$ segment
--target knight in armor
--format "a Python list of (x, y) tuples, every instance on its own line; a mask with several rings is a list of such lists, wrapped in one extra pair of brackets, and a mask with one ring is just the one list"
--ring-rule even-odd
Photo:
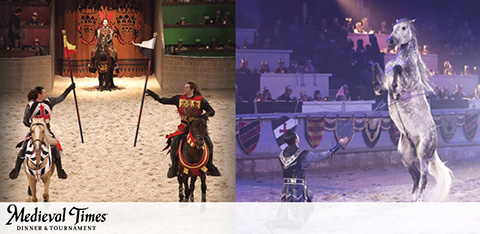
[(297, 134), (292, 130), (288, 130), (283, 137), (288, 146), (280, 153), (279, 158), (282, 169), (284, 180), (284, 185), (282, 191), (281, 202), (311, 202), (313, 197), (313, 192), (307, 189), (306, 180), (306, 171), (311, 163), (320, 161), (331, 158), (339, 149), (345, 145), (348, 140), (348, 137), (343, 138), (334, 146), (327, 151), (321, 152), (314, 152), (306, 150), (300, 150), (298, 146), (299, 138)]
[(100, 42), (104, 40), (106, 41), (108, 46), (108, 50), (111, 56), (114, 57), (115, 65), (115, 72), (118, 73), (119, 67), (117, 61), (117, 52), (113, 44), (113, 34), (114, 32), (112, 28), (108, 26), (108, 20), (104, 19), (101, 27), (97, 29), (97, 34), (98, 42), (93, 49), (91, 53), (91, 61), (88, 67), (92, 69), (95, 67), (94, 61), (95, 55), (99, 47)]
[[(176, 106), (181, 119), (181, 122), (176, 131), (167, 136), (170, 146), (170, 155), (172, 164), (167, 173), (167, 177), (170, 178), (177, 176), (178, 172), (178, 158), (177, 153), (180, 142), (188, 132), (188, 127), (194, 118), (201, 117), (206, 120), (210, 117), (214, 116), (215, 112), (206, 99), (202, 97), (197, 84), (193, 82), (188, 82), (184, 87), (184, 94), (174, 96), (171, 98), (165, 98), (160, 96), (148, 89), (147, 94), (157, 101), (163, 104), (172, 105)], [(209, 149), (210, 154), (207, 164), (207, 175), (216, 176), (220, 176), (220, 172), (213, 164), (213, 144), (208, 134), (205, 138), (205, 142)]]
[[(75, 87), (75, 85), (73, 82), (61, 95), (55, 98), (47, 98), (46, 91), (43, 87), (39, 86), (36, 87), (28, 93), (27, 97), (29, 101), (25, 109), (24, 115), (23, 122), (25, 126), (30, 128), (31, 123), (33, 118), (43, 118), (51, 135), (55, 138), (55, 136), (51, 130), (50, 125), (51, 115), (53, 107), (57, 104), (62, 102), (67, 96)], [(61, 147), (59, 143), (51, 147), (53, 160), (57, 168), (57, 174), (60, 179), (66, 179), (67, 175), (62, 167), (61, 158), (61, 152), (60, 154)], [(16, 179), (18, 176), (23, 160), (24, 162), (26, 147), (27, 145), (25, 141), (20, 143), (17, 147), (21, 148), (17, 156), (15, 167), (10, 173), (9, 176), (12, 179)], [(27, 135), (27, 138), (30, 134), (30, 131)]]

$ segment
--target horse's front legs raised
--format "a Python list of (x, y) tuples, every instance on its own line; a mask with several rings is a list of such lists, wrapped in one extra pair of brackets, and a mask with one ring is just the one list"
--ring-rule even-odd
[(206, 181), (206, 175), (205, 173), (201, 173), (200, 175), (201, 183), (202, 201), (202, 202), (206, 202), (206, 192), (207, 188)]
[(373, 76), (372, 78), (372, 82), (374, 89), (375, 94), (378, 96), (382, 95), (381, 94), (381, 90), (383, 85), (383, 81), (384, 73), (378, 63), (374, 63), (372, 66), (372, 72)]
[(397, 100), (399, 99), (400, 95), (397, 91), (398, 83), (398, 75), (399, 77), (402, 73), (402, 67), (399, 65), (395, 65), (393, 69), (393, 77), (392, 88), (394, 99)]

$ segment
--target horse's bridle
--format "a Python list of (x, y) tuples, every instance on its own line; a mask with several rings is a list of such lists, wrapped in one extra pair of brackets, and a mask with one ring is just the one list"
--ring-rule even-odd
[[(35, 124), (31, 124), (31, 127), (30, 132), (32, 128), (32, 126), (36, 126), (39, 125), (45, 127), (45, 125), (41, 123), (33, 123)], [(34, 143), (38, 141), (40, 141), (42, 144), (44, 141), (40, 139), (34, 139), (32, 143)]]

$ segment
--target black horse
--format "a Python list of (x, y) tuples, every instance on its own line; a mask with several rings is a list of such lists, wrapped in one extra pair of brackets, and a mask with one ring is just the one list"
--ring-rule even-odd
[[(178, 155), (180, 164), (178, 164), (179, 170), (179, 174), (177, 177), (179, 184), (179, 194), (180, 202), (194, 202), (194, 194), (195, 184), (198, 175), (201, 180), (202, 202), (206, 202), (206, 191), (207, 187), (206, 182), (206, 163), (208, 162), (209, 152), (204, 140), (208, 133), (206, 120), (202, 118), (195, 118), (189, 126), (189, 131), (185, 139), (182, 140), (179, 147), (179, 153)], [(189, 186), (188, 179), (191, 178)]]
[(94, 66), (90, 68), (90, 72), (94, 73), (98, 71), (99, 86), (98, 89), (102, 91), (105, 90), (111, 90), (117, 88), (114, 84), (113, 79), (114, 66), (117, 61), (115, 61), (115, 58), (109, 50), (108, 43), (104, 40), (100, 40), (97, 46), (97, 50), (95, 53), (93, 62)]

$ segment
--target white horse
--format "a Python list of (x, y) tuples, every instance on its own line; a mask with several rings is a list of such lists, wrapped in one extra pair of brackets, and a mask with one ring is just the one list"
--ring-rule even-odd
[[(387, 41), (388, 47), (393, 50), (398, 44), (399, 50), (394, 59), (388, 62), (384, 73), (377, 62), (372, 66), (373, 76), (373, 82), (376, 94), (380, 96), (380, 89), (388, 90), (388, 103), (390, 116), (401, 133), (398, 145), (398, 150), (402, 157), (403, 164), (411, 175), (414, 183), (412, 192), (414, 201), (423, 201), (427, 180), (427, 170), (435, 178), (436, 184), (430, 196), (426, 198), (430, 201), (442, 201), (447, 197), (452, 183), (452, 173), (439, 158), (436, 148), (438, 144), (436, 127), (424, 92), (433, 90), (429, 83), (429, 79), (426, 66), (419, 54), (415, 28), (413, 24), (415, 20), (398, 19)], [(414, 164), (418, 158), (419, 170)]]

